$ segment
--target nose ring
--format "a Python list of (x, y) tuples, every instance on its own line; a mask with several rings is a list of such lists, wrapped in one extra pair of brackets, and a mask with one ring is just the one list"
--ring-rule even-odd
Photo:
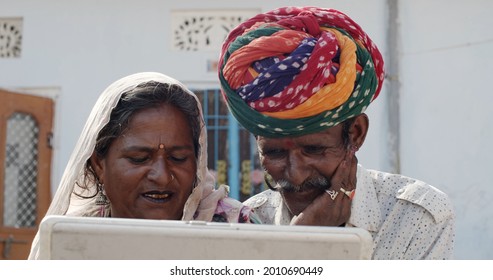
[(173, 174), (174, 173), (169, 173), (171, 174), (171, 178), (170, 182), (172, 182), (175, 178)]

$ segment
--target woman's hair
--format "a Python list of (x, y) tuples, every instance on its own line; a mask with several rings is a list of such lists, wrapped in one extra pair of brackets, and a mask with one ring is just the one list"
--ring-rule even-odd
[[(94, 151), (97, 157), (104, 158), (107, 154), (110, 147), (114, 140), (121, 136), (128, 127), (131, 118), (139, 111), (146, 109), (159, 107), (163, 104), (169, 104), (179, 109), (185, 116), (190, 127), (195, 153), (196, 160), (200, 152), (199, 138), (201, 129), (200, 112), (195, 97), (186, 92), (183, 88), (177, 85), (173, 85), (150, 81), (138, 85), (138, 86), (122, 94), (116, 106), (111, 113), (109, 122), (104, 126), (98, 134)], [(84, 180), (83, 185), (78, 185), (85, 190), (92, 183), (97, 183), (98, 178), (91, 164), (90, 159), (88, 159), (85, 166), (84, 173)], [(97, 189), (94, 194), (97, 194)]]

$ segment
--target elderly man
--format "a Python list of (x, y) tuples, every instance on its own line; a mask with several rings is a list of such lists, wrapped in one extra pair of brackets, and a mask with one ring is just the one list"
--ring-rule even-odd
[(400, 175), (366, 169), (358, 164), (355, 154), (365, 141), (369, 125), (368, 117), (364, 112), (369, 104), (378, 96), (384, 79), (383, 60), (377, 47), (359, 25), (346, 15), (336, 10), (313, 7), (285, 7), (255, 16), (231, 31), (222, 48), (219, 73), (223, 96), (236, 119), (248, 130), (256, 136), (261, 163), (267, 174), (266, 181), (270, 189), (249, 199), (245, 203), (256, 211), (263, 223), (281, 225), (309, 225), (359, 227), (370, 232), (374, 240), (373, 259), (448, 259), (452, 257), (454, 237), (454, 213), (448, 196), (439, 190), (421, 181)]

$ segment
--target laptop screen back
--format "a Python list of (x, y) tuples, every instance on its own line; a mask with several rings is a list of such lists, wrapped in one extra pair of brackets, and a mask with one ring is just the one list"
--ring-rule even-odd
[(343, 260), (350, 259), (371, 259), (372, 238), (367, 231), (357, 228), (335, 227), (289, 226), (217, 223), (132, 219), (75, 217), (63, 216), (46, 216), (40, 226), (40, 259), (105, 259), (120, 260), (124, 259), (137, 260), (141, 259), (206, 260), (226, 259), (230, 260), (253, 259), (316, 259), (320, 260), (335, 259)]

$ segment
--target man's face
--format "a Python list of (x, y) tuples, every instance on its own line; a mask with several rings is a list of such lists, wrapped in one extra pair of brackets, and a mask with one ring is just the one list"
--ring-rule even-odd
[(296, 215), (300, 212), (318, 196), (330, 187), (330, 180), (338, 166), (345, 156), (347, 147), (344, 146), (342, 138), (342, 125), (338, 125), (321, 132), (298, 137), (273, 138), (269, 138), (258, 136), (257, 139), (261, 163), (265, 169), (272, 177), (277, 184), (291, 212)]

